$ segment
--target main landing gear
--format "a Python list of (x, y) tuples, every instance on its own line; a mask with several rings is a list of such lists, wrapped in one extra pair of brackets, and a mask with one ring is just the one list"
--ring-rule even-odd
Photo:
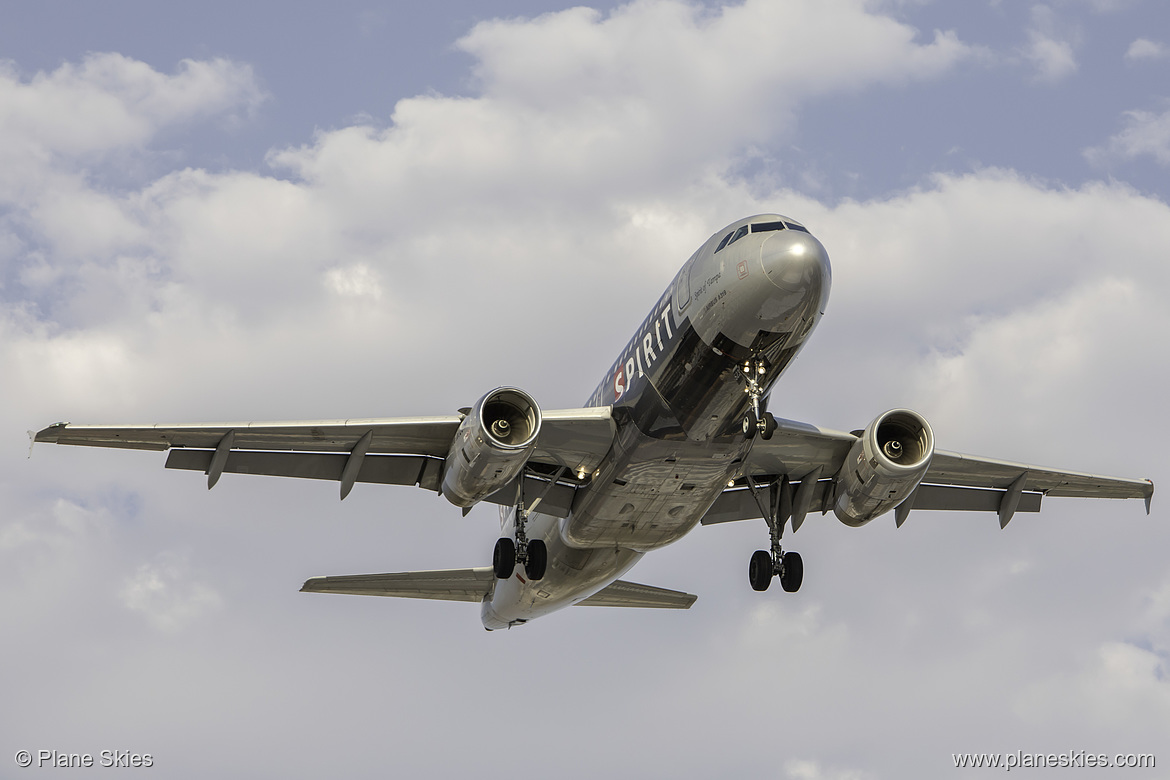
[(519, 479), (515, 512), (515, 540), (505, 537), (498, 539), (493, 552), (493, 567), (495, 575), (498, 579), (508, 579), (514, 574), (516, 563), (522, 564), (528, 580), (539, 581), (544, 577), (547, 567), (548, 556), (546, 543), (541, 539), (528, 540), (526, 533), (526, 525), (530, 512), (525, 506), (523, 495), (524, 474)]
[(748, 485), (769, 527), (770, 535), (770, 550), (757, 550), (751, 557), (749, 563), (749, 580), (753, 589), (761, 592), (767, 590), (774, 576), (779, 578), (785, 592), (797, 592), (803, 581), (803, 561), (797, 552), (784, 552), (780, 544), (784, 525), (792, 514), (793, 489), (786, 476), (769, 486), (757, 487), (753, 479), (747, 476)]
[(744, 362), (742, 370), (747, 382), (745, 393), (749, 396), (752, 406), (743, 419), (743, 434), (749, 439), (753, 438), (758, 432), (765, 441), (771, 438), (777, 426), (774, 416), (769, 412), (760, 413), (760, 404), (763, 392), (760, 384), (760, 380), (766, 372), (766, 364), (761, 358)]

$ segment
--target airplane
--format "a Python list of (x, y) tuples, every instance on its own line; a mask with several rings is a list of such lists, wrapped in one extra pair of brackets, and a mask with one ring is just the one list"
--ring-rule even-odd
[(339, 481), (342, 500), (358, 482), (416, 486), (435, 492), (466, 513), (481, 501), (500, 505), (501, 531), (490, 566), (448, 570), (314, 577), (303, 583), (303, 592), (389, 596), (479, 602), (485, 629), (511, 628), (572, 605), (689, 609), (696, 595), (620, 580), (645, 554), (678, 540), (699, 525), (763, 518), (769, 531), (769, 547), (751, 554), (747, 577), (753, 590), (764, 592), (776, 578), (785, 592), (796, 592), (803, 582), (803, 558), (781, 546), (786, 525), (795, 534), (810, 512), (833, 513), (844, 525), (857, 528), (892, 510), (899, 529), (913, 510), (965, 510), (995, 512), (1002, 528), (1019, 512), (1038, 512), (1043, 496), (1143, 498), (1149, 514), (1153, 481), (1113, 478), (936, 450), (933, 431), (923, 415), (903, 407), (881, 413), (864, 428), (846, 433), (777, 417), (767, 408), (771, 391), (808, 340), (825, 311), (831, 284), (830, 258), (821, 242), (801, 223), (781, 214), (761, 214), (736, 221), (713, 235), (687, 260), (581, 409), (542, 410), (530, 395), (517, 387), (494, 388), (455, 416), (173, 425), (51, 425), (35, 434), (34, 442), (169, 451), (165, 467), (204, 472), (210, 490), (225, 472)]

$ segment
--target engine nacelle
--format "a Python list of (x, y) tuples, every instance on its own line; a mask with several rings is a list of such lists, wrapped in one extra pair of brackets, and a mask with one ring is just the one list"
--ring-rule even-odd
[(505, 387), (493, 390), (480, 399), (462, 421), (453, 440), (446, 459), (441, 491), (451, 503), (461, 507), (469, 507), (504, 487), (519, 474), (534, 451), (541, 424), (541, 415), (538, 405), (528, 394), (516, 388)]
[(834, 502), (834, 514), (846, 525), (858, 527), (897, 506), (917, 488), (927, 471), (934, 452), (933, 432), (925, 419), (915, 412), (905, 409), (896, 409), (885, 412), (868, 425), (851, 448), (838, 476)]

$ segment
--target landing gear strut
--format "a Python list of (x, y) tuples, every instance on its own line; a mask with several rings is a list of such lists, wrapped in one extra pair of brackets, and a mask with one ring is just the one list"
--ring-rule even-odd
[(762, 399), (763, 391), (760, 385), (760, 380), (766, 372), (767, 368), (765, 361), (761, 359), (754, 359), (745, 362), (741, 369), (747, 381), (745, 392), (749, 397), (752, 406), (743, 419), (743, 434), (749, 439), (753, 438), (758, 432), (765, 441), (771, 438), (777, 426), (774, 416), (769, 412), (760, 413), (760, 403)]
[[(505, 537), (497, 540), (493, 555), (493, 567), (495, 575), (498, 579), (508, 579), (514, 574), (516, 563), (522, 564), (528, 579), (532, 581), (540, 581), (546, 572), (548, 556), (546, 543), (541, 539), (528, 540), (526, 532), (526, 526), (531, 510), (525, 506), (523, 489), (525, 476), (523, 472), (518, 479), (517, 498), (515, 509), (515, 540)], [(535, 507), (561, 475), (563, 467), (550, 482), (544, 493), (533, 503)]]
[(763, 499), (752, 477), (747, 476), (748, 485), (769, 527), (770, 537), (770, 550), (756, 550), (749, 561), (749, 582), (755, 591), (767, 591), (773, 577), (778, 577), (785, 592), (797, 592), (803, 581), (803, 561), (797, 552), (783, 552), (781, 541), (785, 523), (792, 514), (792, 487), (786, 476), (766, 488), (767, 492)]

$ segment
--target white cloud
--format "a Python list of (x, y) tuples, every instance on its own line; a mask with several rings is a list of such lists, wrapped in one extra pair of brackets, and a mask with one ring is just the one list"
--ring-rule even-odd
[[(737, 149), (784, 131), (801, 101), (870, 86), (938, 77), (971, 51), (948, 32), (921, 44), (914, 29), (869, 11), (862, 0), (794, 3), (783, 9), (759, 0), (713, 12), (669, 0), (623, 6), (606, 16), (580, 8), (523, 21), (481, 23), (458, 44), (477, 59), (477, 97), (420, 96), (398, 102), (389, 127), (355, 126), (319, 134), (310, 145), (273, 151), (271, 165), (294, 176), (292, 181), (246, 172), (173, 171), (137, 191), (121, 192), (94, 186), (78, 155), (141, 145), (165, 124), (252, 106), (260, 96), (249, 68), (224, 61), (188, 62), (172, 77), (118, 55), (101, 55), (22, 82), (13, 72), (5, 83), (24, 107), (9, 111), (7, 140), (43, 152), (24, 173), (5, 171), (0, 188), (23, 193), (9, 219), (14, 271), (27, 298), (7, 314), (8, 351), (58, 372), (64, 386), (102, 388), (127, 403), (159, 393), (180, 362), (240, 358), (249, 329), (268, 322), (267, 337), (250, 332), (251, 344), (270, 339), (328, 340), (326, 322), (355, 330), (339, 340), (360, 351), (372, 334), (433, 315), (433, 308), (417, 309), (408, 288), (426, 280), (457, 279), (469, 301), (448, 310), (471, 312), (472, 290), (509, 301), (516, 286), (498, 269), (513, 265), (529, 280), (554, 269), (551, 284), (585, 270), (598, 293), (621, 251), (613, 233), (660, 192), (692, 187), (731, 164)], [(90, 135), (67, 129), (56, 106), (73, 101), (103, 131)], [(665, 266), (705, 229), (699, 226), (670, 246), (650, 244)], [(160, 344), (172, 345), (167, 371), (133, 357)], [(380, 305), (353, 310), (342, 302), (355, 296)], [(246, 361), (245, 374), (272, 371), (265, 362)], [(646, 271), (655, 286), (663, 270)], [(438, 320), (436, 333), (455, 324)], [(54, 128), (41, 135), (37, 122)]]
[[(0, 720), (7, 733), (48, 723), (69, 744), (93, 743), (93, 712), (120, 704), (118, 723), (181, 756), (196, 752), (174, 724), (215, 723), (199, 736), (219, 760), (229, 733), (263, 722), (249, 751), (271, 762), (290, 738), (331, 739), (298, 712), (334, 710), (347, 741), (397, 737), (403, 774), (434, 772), (434, 734), (459, 734), (466, 748), (445, 765), (458, 772), (494, 744), (467, 701), (516, 701), (505, 677), (521, 646), (528, 690), (555, 692), (531, 726), (533, 758), (554, 761), (566, 735), (585, 732), (615, 749), (581, 761), (577, 774), (596, 776), (629, 758), (630, 773), (709, 776), (727, 767), (701, 740), (676, 740), (701, 717), (717, 719), (748, 769), (777, 769), (771, 745), (779, 732), (801, 747), (780, 770), (795, 779), (888, 776), (933, 777), (953, 752), (1006, 741), (1023, 726), (1062, 740), (1080, 736), (1077, 708), (1124, 684), (1127, 698), (1164, 721), (1161, 689), (1138, 691), (1159, 668), (1142, 646), (1164, 647), (1164, 523), (1142, 520), (1140, 504), (1051, 505), (1000, 533), (994, 517), (915, 516), (897, 533), (883, 520), (857, 532), (814, 517), (790, 543), (805, 553), (808, 577), (801, 595), (751, 594), (743, 580), (747, 553), (766, 541), (758, 525), (698, 530), (669, 551), (646, 557), (631, 578), (700, 593), (695, 609), (680, 616), (580, 609), (514, 632), (483, 635), (473, 606), (304, 596), (294, 591), (311, 574), (473, 565), (486, 561), (498, 526), (481, 509), (466, 519), (422, 491), (365, 486), (339, 506), (335, 484), (228, 477), (210, 494), (197, 475), (161, 470), (162, 455), (44, 447), (26, 462), (22, 430), (40, 422), (434, 414), (459, 408), (496, 384), (519, 383), (549, 407), (578, 404), (682, 262), (713, 230), (741, 215), (776, 209), (802, 219), (827, 244), (836, 272), (828, 314), (774, 401), (780, 413), (847, 430), (898, 404), (919, 408), (934, 424), (941, 446), (1086, 469), (1157, 476), (1168, 465), (1156, 432), (1169, 426), (1164, 395), (1168, 323), (1170, 214), (1166, 204), (1112, 183), (1063, 188), (1005, 170), (941, 176), (902, 193), (828, 206), (796, 189), (745, 184), (731, 175), (739, 149), (785, 134), (806, 101), (943, 73), (970, 51), (948, 34), (917, 44), (913, 30), (852, 3), (791, 3), (784, 18), (760, 1), (714, 12), (676, 3), (638, 3), (606, 16), (583, 10), (478, 26), (461, 44), (479, 63), (475, 95), (400, 100), (390, 125), (342, 127), (270, 156), (287, 180), (247, 171), (176, 170), (125, 192), (95, 186), (78, 157), (31, 160), (39, 195), (1, 226), (5, 285), (0, 291), (0, 420), (17, 433), (0, 484), (15, 519), (0, 527), (0, 605), (18, 645), (11, 669), (53, 667), (34, 696), (22, 688), (21, 722)], [(912, 756), (874, 723), (901, 722), (939, 752)], [(83, 510), (82, 503), (130, 484), (143, 509)], [(100, 640), (120, 659), (94, 671), (69, 653)], [(603, 718), (621, 698), (650, 735), (630, 747), (625, 719)], [(46, 525), (89, 529), (54, 547), (36, 536)], [(215, 633), (187, 630), (179, 644), (164, 634), (215, 619)], [(48, 508), (65, 488), (77, 494), (54, 520)], [(386, 699), (415, 701), (408, 716), (385, 712)], [(840, 30), (819, 48), (809, 31)], [(852, 755), (842, 758), (839, 733), (852, 734)], [(154, 715), (161, 696), (175, 718)]]
[(1165, 723), (1170, 716), (1170, 671), (1166, 657), (1126, 642), (1112, 641), (1101, 644), (1094, 655), (1072, 674), (1060, 673), (1049, 675), (1020, 692), (1017, 705), (1024, 717), (1032, 721), (1061, 717), (1066, 712), (1077, 712), (1092, 727), (1106, 733), (1133, 729), (1126, 737), (1139, 743), (1158, 736), (1157, 723)]
[(1029, 41), (1023, 52), (1025, 57), (1036, 67), (1035, 80), (1042, 83), (1056, 83), (1076, 72), (1078, 68), (1075, 52), (1080, 36), (1076, 30), (1061, 22), (1051, 8), (1041, 5), (1031, 8), (1032, 26), (1028, 31)]
[(1159, 114), (1142, 109), (1124, 112), (1124, 127), (1103, 145), (1086, 149), (1084, 153), (1087, 159), (1094, 164), (1105, 165), (1116, 159), (1126, 160), (1148, 155), (1153, 157), (1159, 164), (1170, 165), (1170, 109)]
[(48, 236), (66, 252), (112, 253), (117, 246), (140, 238), (137, 226), (118, 198), (89, 180), (107, 164), (116, 167), (120, 176), (133, 167), (124, 155), (134, 158), (162, 129), (210, 117), (233, 117), (253, 111), (263, 98), (250, 67), (222, 59), (207, 61), (183, 60), (174, 75), (163, 74), (140, 62), (116, 53), (89, 54), (80, 64), (66, 63), (51, 72), (39, 72), (26, 79), (12, 62), (0, 62), (0, 205), (12, 209), (0, 222), (0, 230), (31, 228), (35, 235)]
[(450, 209), (450, 187), (457, 183), (465, 195), (512, 205), (522, 198), (527, 207), (543, 210), (554, 182), (558, 201), (572, 197), (583, 206), (607, 189), (611, 198), (645, 195), (645, 183), (672, 178), (681, 187), (705, 166), (719, 165), (744, 145), (776, 137), (790, 127), (792, 110), (810, 98), (859, 90), (869, 86), (935, 78), (972, 52), (951, 33), (937, 33), (929, 43), (917, 43), (914, 29), (869, 12), (859, 0), (778, 4), (756, 0), (710, 12), (696, 5), (660, 0), (620, 7), (607, 16), (586, 8), (548, 14), (535, 20), (482, 22), (457, 44), (477, 59), (476, 72), (480, 98), (420, 97), (398, 102), (389, 128), (355, 127), (321, 135), (313, 145), (274, 153), (270, 161), (330, 193), (329, 204), (367, 223), (379, 212), (389, 225)]
[(329, 289), (341, 296), (353, 298), (368, 298), (374, 302), (380, 301), (382, 297), (382, 287), (375, 272), (367, 264), (359, 263), (342, 268), (331, 269), (325, 273), (325, 282)]
[(1037, 79), (1042, 82), (1053, 83), (1061, 80), (1077, 71), (1078, 67), (1071, 42), (1058, 40), (1034, 31), (1029, 34), (1030, 41), (1026, 51), (1027, 56), (1037, 68)]
[(806, 760), (791, 760), (784, 761), (784, 770), (789, 780), (866, 780), (875, 776), (869, 773), (857, 770), (824, 769), (819, 762)]
[(174, 76), (159, 73), (146, 64), (113, 52), (88, 55), (80, 64), (66, 63), (50, 73), (40, 72), (25, 80), (12, 62), (5, 62), (0, 70), (0, 136), (7, 152), (17, 151), (42, 158), (46, 155), (78, 156), (146, 143), (161, 127), (199, 117), (240, 109), (252, 111), (263, 97), (248, 66), (221, 59), (208, 61), (182, 60)]
[(1132, 62), (1143, 60), (1156, 60), (1163, 59), (1170, 55), (1170, 51), (1165, 44), (1144, 38), (1139, 38), (1134, 40), (1128, 48), (1125, 55), (1126, 60)]
[(1098, 13), (1113, 13), (1128, 9), (1138, 4), (1142, 0), (1057, 0), (1062, 5), (1085, 5), (1091, 10)]
[(219, 608), (221, 601), (219, 594), (212, 588), (204, 583), (190, 581), (189, 565), (178, 556), (163, 554), (154, 562), (140, 565), (134, 575), (127, 579), (120, 594), (122, 602), (128, 609), (143, 614), (158, 629), (167, 632), (177, 632), (201, 617)]

